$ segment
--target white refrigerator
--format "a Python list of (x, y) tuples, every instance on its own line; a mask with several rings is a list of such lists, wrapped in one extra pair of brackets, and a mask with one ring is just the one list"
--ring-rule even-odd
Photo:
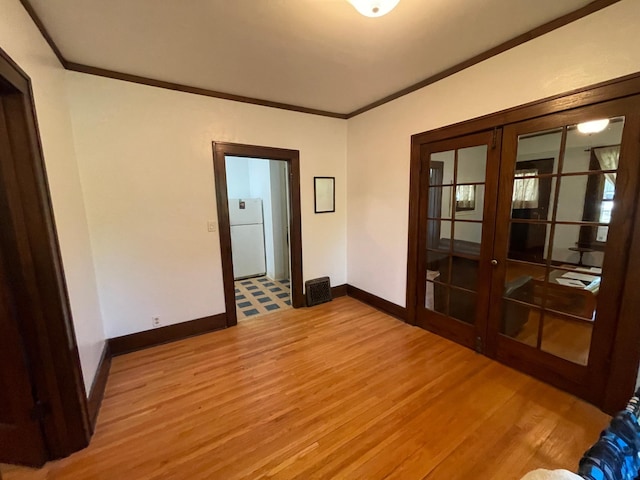
[(258, 198), (251, 199), (229, 199), (229, 215), (231, 235), (233, 267), (235, 279), (247, 278), (266, 274), (266, 268), (264, 234), (262, 200)]

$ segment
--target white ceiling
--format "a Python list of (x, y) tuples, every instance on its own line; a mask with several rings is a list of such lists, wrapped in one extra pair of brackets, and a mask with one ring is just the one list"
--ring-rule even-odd
[(591, 0), (402, 0), (394, 11), (381, 18), (364, 18), (345, 0), (30, 0), (32, 5), (65, 58), (71, 62), (222, 92), (340, 113), (348, 113), (429, 77), (538, 26), (588, 4)]

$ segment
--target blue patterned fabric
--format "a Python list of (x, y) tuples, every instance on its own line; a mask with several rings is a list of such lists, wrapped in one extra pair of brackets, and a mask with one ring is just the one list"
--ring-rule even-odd
[(638, 480), (640, 469), (640, 426), (639, 417), (640, 401), (639, 397), (640, 393), (640, 388), (629, 403), (624, 411), (618, 413), (612, 420), (608, 428), (602, 432), (598, 441), (585, 454), (580, 462), (578, 474), (587, 480)]

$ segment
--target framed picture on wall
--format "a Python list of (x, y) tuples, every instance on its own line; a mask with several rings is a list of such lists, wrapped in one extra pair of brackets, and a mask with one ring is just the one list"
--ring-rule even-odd
[(335, 177), (314, 177), (314, 199), (315, 213), (328, 213), (335, 212)]

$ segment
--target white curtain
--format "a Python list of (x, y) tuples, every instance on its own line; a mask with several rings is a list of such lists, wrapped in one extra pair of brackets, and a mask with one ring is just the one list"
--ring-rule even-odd
[[(599, 163), (602, 170), (617, 170), (619, 161), (620, 147), (618, 146), (611, 147), (594, 148), (594, 153)], [(614, 186), (616, 182), (616, 173), (606, 173), (605, 176)]]
[(515, 176), (512, 200), (513, 204), (512, 209), (537, 208), (538, 206), (539, 190), (539, 179), (535, 177), (538, 173), (538, 171), (534, 169), (529, 170), (521, 170), (516, 172)]
[(475, 209), (475, 185), (457, 185), (456, 188), (456, 209)]

